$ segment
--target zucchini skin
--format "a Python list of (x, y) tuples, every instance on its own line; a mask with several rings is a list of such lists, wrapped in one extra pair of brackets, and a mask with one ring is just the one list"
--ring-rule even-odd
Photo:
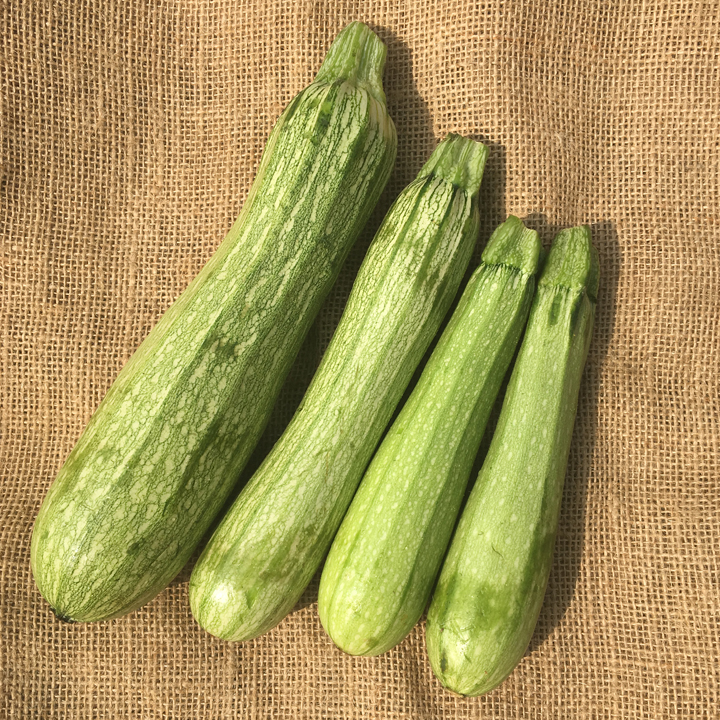
[(274, 627), (290, 612), (322, 562), (366, 466), (394, 410), (457, 291), (475, 244), (479, 223), (477, 194), (487, 153), (481, 143), (451, 135), (440, 144), (415, 181), (404, 190), (393, 205), (367, 252), (340, 322), (297, 413), (278, 442), (223, 519), (194, 568), (190, 582), (190, 605), (197, 622), (212, 635), (235, 641), (251, 639)]
[(537, 232), (525, 229), (519, 218), (511, 217), (496, 230), (483, 253), (483, 263), (474, 272), (449, 323), (411, 395), (371, 462), (330, 550), (320, 581), (318, 605), (321, 622), (332, 639), (343, 651), (353, 655), (378, 655), (390, 649), (406, 636), (419, 619), (426, 606), (452, 534), (474, 460), (494, 402), (523, 331), (535, 288), (535, 278), (541, 247)]
[(120, 373), (60, 471), (39, 511), (32, 536), (31, 565), (38, 588), (60, 618), (75, 621), (107, 620), (134, 610), (159, 593), (183, 567), (226, 499), (262, 433), (279, 390), (311, 324), (350, 249), (376, 203), (394, 164), (397, 134), (386, 111), (381, 82), (386, 50), (377, 36), (361, 23), (352, 23), (336, 38), (314, 82), (291, 101), (271, 133), (255, 180), (241, 214), (209, 262), (157, 324)]
[(580, 384), (592, 332), (598, 284), (598, 261), (587, 226), (563, 231), (556, 238), (540, 278), (524, 338), (506, 394), (498, 424), (487, 455), (456, 530), (429, 609), (426, 627), (427, 649), (433, 671), (444, 686), (460, 694), (474, 696), (489, 692), (506, 678), (522, 658), (532, 635), (542, 604), (549, 576)]

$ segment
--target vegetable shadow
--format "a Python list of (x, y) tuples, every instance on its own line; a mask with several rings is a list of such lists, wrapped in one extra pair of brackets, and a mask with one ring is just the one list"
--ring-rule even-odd
[[(415, 371), (383, 434), (383, 438), (397, 418), (412, 392), (456, 308), (470, 278), (481, 262), (482, 253), (493, 232), (507, 217), (505, 213), (505, 178), (506, 158), (505, 147), (481, 134), (468, 134), (471, 138), (486, 145), (489, 151), (478, 200), (480, 211), (480, 227), (474, 252), (458, 290), (436, 334)], [(499, 405), (492, 410), (479, 452), (471, 473), (462, 507), (466, 501), (473, 483), (479, 471), (490, 442), (484, 439), (491, 435), (499, 414)], [(503, 382), (499, 396), (502, 397), (509, 378), (509, 372)]]
[[(347, 257), (336, 281), (324, 302), (283, 384), (264, 431), (256, 447), (225, 504), (191, 558), (172, 584), (183, 583), (189, 579), (194, 564), (222, 518), (279, 439), (300, 405), (340, 319), (359, 268), (370, 244), (388, 210), (402, 189), (413, 180), (439, 141), (434, 135), (432, 121), (426, 104), (418, 91), (412, 72), (412, 54), (409, 46), (390, 30), (368, 23), (384, 42), (388, 49), (383, 83), (388, 111), (396, 126), (398, 141), (396, 163), (386, 186), (362, 231)], [(296, 610), (317, 601), (318, 574), (313, 580), (297, 605)]]
[[(338, 278), (321, 308), (309, 337), (299, 355), (297, 365), (312, 358), (315, 364), (305, 384), (291, 384), (291, 378), (280, 394), (292, 395), (295, 408), (299, 405), (306, 390), (338, 325), (356, 277), (368, 249), (384, 218), (400, 193), (416, 176), (440, 140), (434, 136), (432, 119), (413, 77), (412, 51), (408, 45), (389, 29), (371, 23), (367, 23), (386, 45), (388, 49), (383, 83), (388, 111), (395, 124), (397, 135), (397, 156), (393, 171), (377, 204), (356, 242), (350, 251)], [(293, 613), (317, 602), (320, 578), (322, 571), (322, 565), (296, 604)], [(273, 416), (277, 413), (278, 426), (285, 427), (292, 417), (289, 406), (283, 408), (276, 406)], [(281, 435), (280, 431), (273, 442)]]
[[(600, 281), (593, 334), (581, 385), (574, 431), (564, 488), (552, 568), (544, 601), (527, 653), (531, 653), (542, 646), (560, 624), (576, 596), (585, 547), (585, 528), (589, 486), (592, 479), (592, 469), (596, 448), (600, 418), (599, 401), (601, 393), (602, 367), (608, 354), (615, 321), (617, 288), (622, 264), (622, 256), (614, 223), (608, 219), (590, 225), (593, 243), (599, 253)], [(538, 231), (546, 246), (562, 227), (548, 224), (543, 215), (534, 215), (525, 219), (526, 224)]]
[[(341, 318), (355, 279), (370, 244), (392, 204), (404, 187), (412, 181), (438, 142), (433, 135), (432, 123), (426, 104), (420, 95), (412, 78), (412, 60), (410, 48), (391, 31), (369, 23), (369, 27), (380, 36), (388, 49), (384, 82), (388, 111), (396, 126), (398, 138), (397, 160), (387, 184), (368, 220), (355, 243), (350, 250), (336, 281), (327, 296), (291, 368), (273, 409), (268, 424), (235, 489), (234, 499), (257, 469), (285, 430), (300, 404), (318, 367)], [(399, 118), (413, 118), (410, 130)]]
[[(219, 523), (280, 437), (300, 405), (339, 322), (351, 291), (353, 283), (371, 242), (395, 199), (406, 186), (413, 180), (442, 138), (435, 134), (432, 117), (414, 79), (411, 48), (394, 33), (386, 28), (368, 23), (388, 47), (384, 82), (388, 111), (396, 126), (398, 141), (396, 162), (389, 181), (358, 239), (350, 251), (337, 280), (325, 300), (286, 378), (262, 436), (225, 504), (191, 558), (171, 584), (187, 583), (197, 559)], [(483, 134), (468, 134), (472, 139), (484, 143), (489, 150), (479, 194), (480, 224), (477, 242), (470, 262), (457, 294), (439, 330), (415, 372), (388, 425), (387, 431), (409, 396), (459, 300), (470, 277), (481, 261), (481, 254), (494, 229), (505, 220), (505, 201), (506, 155), (504, 147)], [(321, 567), (296, 605), (293, 612), (317, 602)]]

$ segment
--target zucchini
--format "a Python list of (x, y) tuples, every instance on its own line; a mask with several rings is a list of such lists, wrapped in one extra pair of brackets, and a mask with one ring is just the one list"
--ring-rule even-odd
[(439, 145), (418, 176), (398, 197), (372, 242), (354, 284), (345, 311), (297, 413), (217, 529), (195, 567), (190, 580), (190, 607), (199, 624), (212, 634), (227, 640), (248, 640), (274, 627), (292, 608), (322, 562), (366, 466), (394, 410), (457, 291), (473, 250), (479, 226), (478, 192), (487, 152), (482, 144), (457, 136), (449, 136)]
[(541, 249), (537, 232), (525, 229), (519, 218), (511, 217), (495, 231), (483, 253), (483, 264), (474, 272), (449, 323), (407, 403), (385, 437), (363, 479), (330, 550), (320, 581), (318, 608), (322, 624), (336, 645), (351, 655), (376, 655), (391, 649), (409, 633), (425, 609), (454, 528), (469, 476), (492, 407), (524, 327), (535, 287), (535, 274)]
[(366, 26), (354, 22), (337, 37), (313, 83), (292, 101), (274, 127), (244, 209), (213, 257), (153, 329), (118, 376), (59, 473), (40, 510), (32, 536), (31, 563), (38, 588), (60, 618), (77, 621), (103, 620), (123, 615), (154, 597), (182, 568), (223, 505), (262, 432), (285, 377), (322, 302), (389, 177), (396, 153), (396, 133), (386, 110), (381, 78), (387, 49)]
[(427, 647), (432, 669), (444, 686), (460, 694), (474, 696), (488, 692), (504, 680), (521, 660), (531, 638), (544, 596), (550, 569), (581, 378), (591, 337), (598, 286), (598, 261), (587, 226), (562, 231), (556, 238), (541, 275), (521, 348), (511, 377), (491, 445), (454, 536), (429, 609), (426, 627)]

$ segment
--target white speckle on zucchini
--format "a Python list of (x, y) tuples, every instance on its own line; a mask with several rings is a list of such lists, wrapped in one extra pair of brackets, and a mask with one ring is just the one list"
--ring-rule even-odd
[[(556, 238), (539, 280), (524, 339), (507, 390), (493, 439), (456, 531), (429, 608), (426, 627), (427, 647), (432, 669), (443, 685), (459, 693), (474, 696), (492, 690), (510, 674), (527, 649), (541, 606), (549, 573), (581, 378), (591, 336), (598, 279), (597, 255), (592, 247), (587, 227), (564, 231)], [(491, 540), (500, 532), (506, 533), (502, 561), (514, 568), (512, 582), (503, 574), (501, 588), (494, 588), (493, 579), (497, 577), (498, 553)], [(536, 428), (553, 441), (534, 445)], [(469, 629), (466, 636), (455, 631), (461, 622)]]

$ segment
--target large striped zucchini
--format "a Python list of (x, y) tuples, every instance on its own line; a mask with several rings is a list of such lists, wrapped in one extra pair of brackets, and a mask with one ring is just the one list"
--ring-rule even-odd
[(375, 655), (385, 652), (403, 639), (419, 619), (429, 598), (457, 518), (474, 459), (495, 399), (525, 325), (535, 287), (535, 274), (541, 249), (537, 232), (525, 229), (519, 218), (511, 217), (496, 230), (485, 249), (481, 266), (474, 272), (449, 323), (411, 395), (377, 451), (333, 543), (321, 576), (318, 607), (322, 624), (338, 647), (352, 655)]
[(121, 371), (52, 485), (37, 517), (32, 540), (32, 568), (39, 589), (60, 618), (78, 621), (102, 620), (122, 615), (146, 602), (166, 586), (185, 563), (222, 506), (262, 432), (288, 370), (343, 261), (382, 191), (394, 162), (397, 136), (386, 110), (381, 80), (386, 48), (366, 26), (354, 22), (337, 37), (313, 83), (292, 100), (272, 131), (256, 178), (242, 212), (213, 257), (155, 327)]
[(429, 609), (426, 630), (428, 652), (432, 668), (443, 685), (460, 694), (475, 696), (492, 690), (509, 675), (525, 653), (539, 615), (549, 575), (581, 378), (591, 337), (598, 284), (598, 261), (586, 226), (562, 231), (556, 238), (540, 278), (526, 333), (514, 368), (491, 445), (454, 536)]
[(314, 379), (291, 423), (220, 524), (195, 567), (190, 582), (191, 610), (202, 627), (225, 640), (245, 640), (256, 636), (276, 625), (292, 608), (318, 568), (345, 513), (364, 470), (394, 410), (457, 291), (476, 241), (479, 219), (477, 195), (487, 153), (485, 146), (460, 136), (449, 136), (439, 145), (414, 182), (399, 195), (373, 241), (357, 277), (343, 315)]

